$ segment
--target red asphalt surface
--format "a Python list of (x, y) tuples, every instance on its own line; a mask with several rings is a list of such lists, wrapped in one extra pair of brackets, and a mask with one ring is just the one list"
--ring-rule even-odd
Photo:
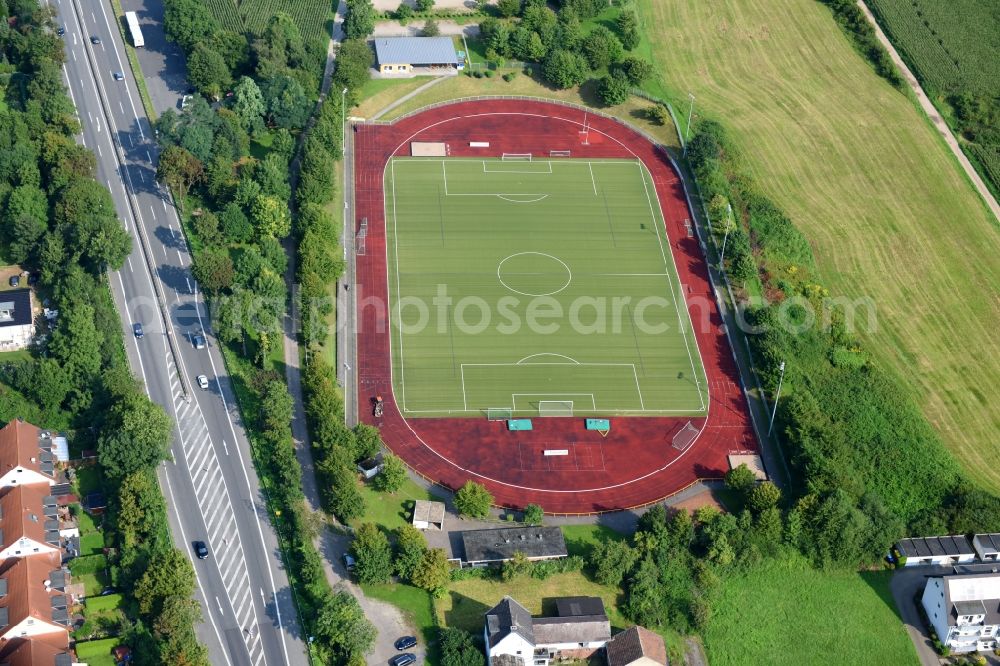
[[(387, 125), (355, 125), (355, 231), (362, 218), (369, 220), (365, 255), (357, 257), (355, 293), (358, 305), (358, 399), (361, 422), (377, 425), (388, 448), (424, 477), (454, 490), (470, 479), (486, 485), (500, 506), (519, 507), (536, 502), (548, 513), (591, 513), (639, 507), (668, 497), (700, 479), (720, 478), (728, 468), (726, 456), (733, 452), (755, 452), (757, 447), (736, 368), (710, 286), (707, 268), (696, 238), (690, 237), (684, 221), (691, 219), (680, 180), (667, 158), (642, 135), (617, 122), (579, 109), (537, 101), (499, 99), (460, 102), (424, 111)], [(614, 417), (608, 435), (585, 430), (583, 418), (534, 418), (532, 431), (508, 432), (505, 422), (489, 422), (484, 417), (403, 419), (392, 397), (388, 309), (369, 303), (388, 303), (383, 175), (389, 157), (410, 155), (410, 141), (446, 142), (449, 156), (497, 158), (503, 153), (532, 153), (536, 159), (549, 157), (549, 150), (570, 150), (573, 158), (640, 158), (652, 175), (709, 384), (710, 403), (707, 418)], [(683, 452), (672, 446), (673, 437), (690, 421), (701, 433)], [(384, 416), (376, 421), (371, 407), (375, 395), (384, 396)], [(568, 456), (543, 456), (545, 449), (568, 449)], [(470, 148), (469, 142), (489, 142), (489, 148)]]

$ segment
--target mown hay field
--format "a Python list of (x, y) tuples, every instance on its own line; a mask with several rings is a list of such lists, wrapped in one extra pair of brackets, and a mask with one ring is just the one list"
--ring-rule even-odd
[(1000, 226), (989, 214), (941, 140), (912, 101), (876, 76), (836, 25), (828, 8), (815, 1), (725, 0), (721, 2), (639, 0), (663, 79), (680, 105), (690, 90), (697, 98), (696, 109), (730, 127), (751, 174), (807, 235), (816, 255), (821, 279), (835, 295), (872, 299), (877, 307), (877, 326), (863, 334), (880, 361), (900, 375), (925, 414), (973, 477), (1000, 492), (1000, 471), (992, 463), (1000, 452), (1000, 410), (990, 396), (1000, 384), (1000, 289)]

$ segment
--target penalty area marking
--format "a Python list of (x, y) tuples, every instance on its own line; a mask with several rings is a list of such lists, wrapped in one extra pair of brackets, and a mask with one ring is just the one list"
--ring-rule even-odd
[(532, 358), (548, 356), (556, 357), (565, 359), (571, 363), (568, 364), (582, 365), (579, 361), (568, 356), (556, 353), (536, 353), (523, 358), (515, 363), (514, 365), (522, 365), (526, 361)]

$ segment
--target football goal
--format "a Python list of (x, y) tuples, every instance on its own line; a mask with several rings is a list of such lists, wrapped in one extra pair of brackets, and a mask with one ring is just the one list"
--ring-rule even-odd
[(487, 417), (489, 421), (504, 421), (513, 418), (513, 410), (510, 408), (487, 408)]
[(569, 417), (573, 416), (574, 401), (538, 401), (538, 415), (541, 417)]
[(571, 157), (571, 151), (567, 150), (550, 150), (550, 157)]
[(502, 161), (532, 161), (532, 154), (528, 153), (527, 154), (513, 153), (502, 153)]

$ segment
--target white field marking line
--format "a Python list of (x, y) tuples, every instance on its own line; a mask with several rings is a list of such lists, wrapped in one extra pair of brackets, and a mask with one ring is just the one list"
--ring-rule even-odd
[(589, 169), (593, 187), (594, 195), (597, 196), (598, 192), (597, 193), (596, 182), (592, 166), (592, 162), (588, 161), (587, 164)]
[[(573, 358), (568, 356), (556, 353), (536, 353), (523, 358), (515, 363), (514, 365), (520, 365), (529, 359), (537, 357), (546, 356), (553, 356), (563, 358), (569, 361), (573, 364), (580, 365), (580, 362)], [(534, 365), (533, 363), (528, 365)]]
[(635, 366), (636, 365), (632, 364), (633, 374), (635, 379), (636, 387), (640, 402), (641, 409), (645, 410), (643, 398)]
[(465, 387), (464, 370), (464, 364), (460, 365), (461, 382), (463, 397), (463, 406), (465, 411), (468, 411), (466, 391)]
[[(515, 406), (514, 408), (516, 412), (516, 400), (518, 396), (528, 397), (533, 396), (582, 396), (588, 396), (591, 398), (592, 408), (595, 412), (597, 409), (594, 394), (590, 393), (564, 393), (561, 392), (557, 393), (513, 393), (512, 398)], [(551, 401), (554, 402), (567, 402), (565, 401)]]
[[(674, 288), (673, 280), (668, 277), (667, 281), (675, 304), (675, 310), (677, 314), (678, 326), (681, 330), (692, 373), (701, 402), (702, 409), (705, 409), (704, 400), (701, 390), (701, 381), (694, 364), (684, 320), (681, 313), (680, 301)], [(659, 224), (649, 194), (646, 177), (647, 173), (644, 165), (640, 160), (638, 167), (644, 188), (653, 226), (656, 230), (656, 234), (664, 264), (665, 269), (669, 269), (673, 265), (674, 273), (679, 276), (671, 251), (670, 259), (668, 263), (662, 240), (660, 227), (665, 225)], [(687, 312), (685, 301), (684, 312)], [(701, 359), (703, 368), (703, 360)]]
[(537, 198), (528, 200), (522, 200), (512, 199), (508, 196), (535, 196), (533, 195), (507, 195), (497, 194), (496, 197), (503, 200), (514, 203), (535, 203), (545, 199), (550, 195), (546, 194), (542, 195), (538, 195)]
[[(404, 359), (401, 308), (400, 304), (402, 299), (399, 272), (397, 208), (395, 182), (394, 161), (391, 168), (393, 211), (393, 235), (394, 259), (396, 278), (396, 298), (397, 316), (401, 319), (398, 333), (399, 341), (399, 358), (401, 403), (404, 409), (406, 404)], [(445, 171), (445, 187), (447, 195), (447, 180)], [(443, 160), (441, 169), (445, 169)], [(393, 365), (390, 357), (390, 367)]]
[(487, 169), (488, 160), (482, 160), (483, 170), (484, 173), (510, 173), (533, 174), (540, 174), (545, 175), (553, 173), (552, 165), (552, 161), (546, 161), (530, 162), (533, 164), (546, 164), (548, 168), (548, 171), (535, 170), (499, 169), (497, 170)]

